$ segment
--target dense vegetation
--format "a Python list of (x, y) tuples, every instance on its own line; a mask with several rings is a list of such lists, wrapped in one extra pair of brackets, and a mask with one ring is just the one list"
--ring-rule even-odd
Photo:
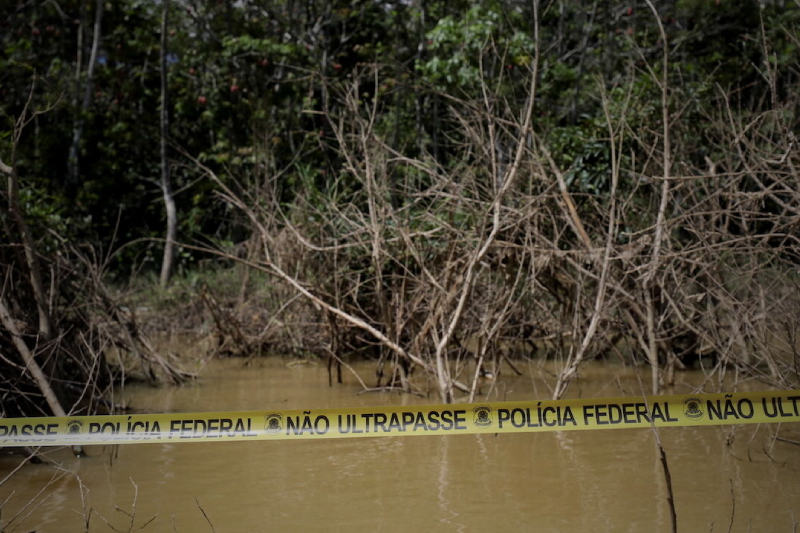
[[(781, 386), (797, 386), (800, 185), (797, 132), (800, 107), (800, 4), (782, 1), (674, 0), (667, 2), (492, 1), (346, 2), (192, 0), (30, 0), (0, 4), (0, 157), (8, 184), (4, 192), (0, 247), (4, 327), (0, 328), (0, 366), (4, 380), (1, 414), (32, 414), (49, 380), (63, 404), (96, 409), (105, 391), (126, 374), (101, 356), (112, 345), (143, 360), (142, 375), (178, 380), (184, 375), (154, 350), (131, 313), (104, 281), (121, 288), (137, 276), (160, 271), (165, 286), (173, 269), (194, 280), (179, 307), (206, 309), (230, 351), (316, 351), (338, 364), (353, 352), (377, 358), (378, 385), (415, 390), (414, 372), (431, 374), (444, 401), (458, 388), (474, 393), (482, 367), (514, 369), (513, 356), (557, 357), (561, 364), (552, 395), (562, 396), (585, 359), (603, 356), (650, 363), (654, 389), (672, 383), (674, 370), (698, 362), (721, 381), (730, 368)], [(194, 286), (198, 273), (239, 263), (236, 290)], [(43, 378), (30, 379), (21, 368), (38, 359)], [(175, 255), (163, 261), (164, 250), (177, 240)]]

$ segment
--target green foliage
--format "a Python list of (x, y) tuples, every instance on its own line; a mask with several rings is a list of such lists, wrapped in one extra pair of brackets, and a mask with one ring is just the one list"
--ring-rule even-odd
[(497, 77), (504, 68), (524, 67), (530, 64), (534, 44), (530, 34), (515, 26), (513, 22), (519, 22), (519, 17), (506, 18), (500, 4), (478, 5), (472, 7), (460, 17), (447, 16), (438, 21), (437, 25), (427, 35), (430, 58), (419, 66), (421, 73), (435, 84), (446, 89), (458, 88), (463, 91), (473, 90), (484, 80)]

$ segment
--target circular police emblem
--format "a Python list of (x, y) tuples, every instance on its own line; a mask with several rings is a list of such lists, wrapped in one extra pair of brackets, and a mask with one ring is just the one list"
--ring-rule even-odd
[(487, 427), (491, 425), (492, 421), (491, 416), (492, 408), (485, 406), (478, 406), (474, 408), (474, 422), (475, 426), (482, 427)]
[(83, 422), (80, 420), (75, 419), (67, 420), (67, 431), (69, 435), (77, 435), (81, 433)]
[(275, 413), (270, 413), (265, 416), (265, 431), (269, 434), (276, 434), (281, 432), (282, 428), (282, 415)]
[(701, 407), (702, 403), (700, 399), (696, 397), (688, 397), (684, 399), (684, 413), (686, 417), (694, 420), (702, 418), (705, 415)]

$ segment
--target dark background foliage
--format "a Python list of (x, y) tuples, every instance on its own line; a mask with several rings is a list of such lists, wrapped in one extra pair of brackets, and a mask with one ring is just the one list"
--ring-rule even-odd
[[(296, 164), (303, 173), (286, 173), (273, 186), (283, 202), (291, 203), (299, 188), (326, 188), (342, 167), (328, 124), (318, 113), (337, 108), (327, 86), (358, 74), (365, 64), (380, 64), (378, 87), (365, 79), (361, 90), (364, 98), (380, 97), (383, 133), (392, 146), (412, 155), (427, 153), (447, 166), (460, 141), (448, 110), (447, 94), (469, 99), (478, 96), (480, 80), (487, 82), (504, 98), (524, 101), (526, 87), (522, 73), (533, 53), (531, 2), (316, 2), (226, 1), (174, 1), (171, 6), (168, 62), (172, 145), (204, 160), (225, 176), (262, 176)], [(52, 106), (25, 130), (18, 147), (17, 164), (24, 187), (27, 213), (40, 239), (46, 226), (70, 238), (108, 248), (142, 237), (161, 237), (165, 219), (158, 180), (159, 50), (160, 4), (131, 0), (104, 3), (97, 61), (86, 110), (82, 106), (97, 3), (88, 0), (36, 1), (4, 2), (0, 9), (0, 90), (2, 149), (7, 152), (13, 123), (32, 91), (34, 107)], [(564, 0), (541, 3), (541, 81), (537, 125), (545, 133), (574, 190), (595, 196), (608, 188), (608, 152), (602, 141), (602, 110), (595, 91), (598, 77), (611, 88), (622, 77), (636, 77), (637, 128), (657, 128), (659, 91), (648, 74), (647, 64), (659, 68), (661, 47), (654, 19), (644, 2), (573, 2)], [(718, 97), (717, 86), (730, 93), (737, 113), (758, 112), (770, 98), (785, 98), (795, 83), (798, 9), (793, 3), (687, 0), (658, 3), (671, 51), (670, 77), (683, 93), (673, 104), (681, 112), (683, 156), (699, 162), (717, 148), (705, 138), (703, 117), (694, 111)], [(211, 185), (173, 151), (181, 240), (241, 240), (244, 236), (234, 216), (218, 203)], [(70, 177), (68, 162), (75, 124), (86, 121), (78, 146), (79, 173)], [(116, 270), (143, 254), (158, 254), (152, 244), (142, 243), (119, 255)], [(773, 88), (766, 74), (770, 69), (781, 73)], [(182, 258), (184, 267), (198, 258), (187, 251)]]

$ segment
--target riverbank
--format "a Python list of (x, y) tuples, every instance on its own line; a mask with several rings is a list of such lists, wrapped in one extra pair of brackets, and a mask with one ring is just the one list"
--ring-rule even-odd
[[(206, 268), (177, 276), (165, 290), (148, 277), (136, 278), (119, 293), (140, 328), (154, 339), (159, 350), (178, 355), (186, 343), (196, 347), (186, 364), (197, 366), (216, 357), (237, 357), (247, 364), (257, 358), (279, 356), (312, 361), (327, 367), (329, 384), (338, 379), (351, 363), (370, 360), (375, 368), (360, 377), (363, 389), (390, 387), (428, 395), (433, 376), (424, 367), (399, 357), (362, 327), (332, 317), (306, 297), (267, 273), (240, 265), (209, 263)], [(706, 373), (708, 383), (739, 375), (741, 380), (755, 379), (777, 388), (791, 388), (797, 381), (797, 366), (800, 362), (800, 340), (796, 327), (780, 315), (755, 317), (766, 326), (760, 330), (740, 329), (754, 318), (743, 317), (737, 322), (718, 313), (719, 323), (693, 329), (697, 334), (677, 336), (659, 343), (662, 390), (668, 390), (678, 374), (693, 367)], [(529, 316), (527, 327), (505, 328), (506, 336), (494, 332), (487, 336), (476, 330), (454, 333), (447, 357), (452, 377), (469, 382), (482, 370), (489, 374), (519, 375), (519, 366), (531, 361), (552, 363), (554, 379), (566, 372), (582, 342), (586, 342), (586, 322), (559, 321), (541, 314)], [(652, 366), (635, 331), (617, 322), (607, 322), (596, 331), (583, 352), (583, 358), (625, 365)], [(773, 295), (788, 309), (795, 304), (792, 295)], [(415, 341), (408, 344), (426, 350), (425, 346)], [(136, 373), (136, 360), (131, 360), (131, 372)]]

